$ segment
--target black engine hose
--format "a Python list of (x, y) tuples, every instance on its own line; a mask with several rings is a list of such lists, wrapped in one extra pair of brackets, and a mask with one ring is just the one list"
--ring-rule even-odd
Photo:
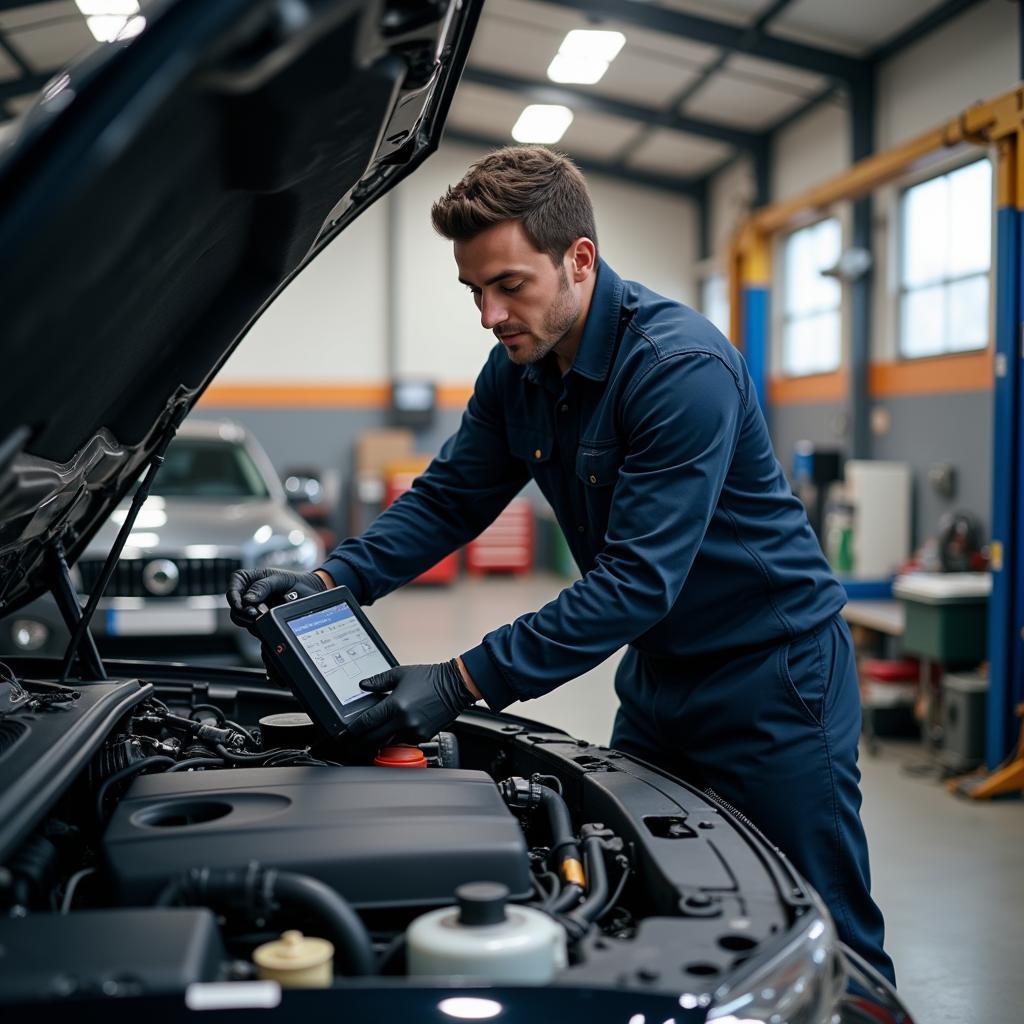
[(103, 805), (107, 794), (112, 786), (129, 777), (152, 767), (176, 764), (174, 758), (164, 755), (152, 755), (127, 765), (120, 769), (103, 781), (97, 790), (96, 801), (96, 815), (100, 825), (104, 825)]
[(579, 924), (586, 927), (596, 921), (606, 907), (609, 893), (608, 876), (604, 860), (603, 845), (602, 839), (592, 836), (584, 840), (584, 851), (588, 884), (587, 894), (582, 903), (567, 915)]
[(583, 889), (585, 885), (585, 877), (580, 855), (579, 845), (573, 831), (571, 818), (565, 800), (553, 790), (546, 787), (540, 787), (540, 806), (547, 818), (551, 835), (551, 858), (557, 866), (557, 871), (566, 884), (563, 893), (570, 887)]
[(295, 906), (319, 918), (328, 928), (330, 938), (341, 955), (341, 966), (349, 968), (344, 973), (355, 975), (368, 975), (374, 973), (375, 961), (371, 938), (362, 921), (345, 899), (331, 887), (310, 876), (289, 872), (277, 873), (273, 891), (275, 898), (287, 905)]
[(551, 900), (544, 904), (543, 909), (552, 914), (561, 914), (575, 907), (583, 896), (585, 891), (582, 887), (573, 883), (567, 883), (560, 890)]
[(331, 887), (311, 876), (265, 868), (254, 862), (245, 868), (235, 869), (194, 868), (169, 883), (156, 899), (156, 906), (191, 905), (207, 906), (222, 911), (239, 911), (251, 917), (271, 916), (277, 903), (284, 910), (315, 918), (324, 928), (324, 936), (334, 944), (336, 965), (340, 973), (352, 976), (374, 974), (375, 960), (371, 938), (362, 921), (344, 898)]
[(167, 769), (167, 773), (181, 772), (187, 770), (198, 768), (226, 768), (226, 763), (221, 757), (192, 757), (178, 762)]

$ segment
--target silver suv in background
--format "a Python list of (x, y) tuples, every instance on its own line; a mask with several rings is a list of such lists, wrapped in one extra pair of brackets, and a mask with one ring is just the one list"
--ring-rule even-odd
[[(183, 652), (198, 638), (225, 638), (250, 664), (259, 660), (258, 645), (248, 632), (231, 625), (223, 594), (232, 571), (256, 565), (309, 571), (321, 563), (325, 549), (315, 530), (289, 507), (283, 486), (266, 453), (251, 434), (232, 421), (186, 420), (167, 450), (165, 462), (140, 513), (93, 619), (93, 634), (113, 641), (179, 637)], [(68, 636), (54, 601), (47, 595), (0, 622), (0, 651), (22, 654), (61, 654)], [(130, 505), (130, 493), (107, 521), (71, 571), (83, 602), (91, 593)]]

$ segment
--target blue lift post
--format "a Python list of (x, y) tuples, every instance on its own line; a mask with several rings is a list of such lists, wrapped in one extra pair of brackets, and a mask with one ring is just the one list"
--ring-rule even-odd
[(996, 328), (994, 363), (994, 425), (991, 562), (992, 580), (988, 623), (989, 687), (988, 693), (986, 759), (991, 770), (1006, 758), (1015, 741), (1015, 708), (1021, 699), (1021, 643), (1018, 609), (1022, 608), (1022, 565), (1019, 485), (1022, 454), (1021, 431), (1024, 426), (1020, 401), (1022, 364), (1019, 342), (1021, 335), (1021, 289), (1024, 201), (1019, 182), (1019, 133), (999, 140), (997, 165)]
[(767, 419), (769, 413), (767, 390), (770, 319), (771, 266), (769, 240), (760, 234), (745, 246), (740, 268), (741, 306), (740, 327), (739, 346), (743, 352), (759, 403)]

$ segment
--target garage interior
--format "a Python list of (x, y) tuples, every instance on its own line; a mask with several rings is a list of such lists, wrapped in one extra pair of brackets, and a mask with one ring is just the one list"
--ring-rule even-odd
[[(860, 760), (875, 896), (883, 911), (901, 995), (922, 1022), (1014, 1020), (1019, 1004), (1017, 952), (1024, 944), (1020, 912), (1024, 763), (1016, 748), (1024, 709), (1024, 357), (1019, 346), (1024, 175), (1024, 46), (1020, 5), (1003, 0), (872, 0), (845, 7), (831, 0), (658, 0), (488, 0), (438, 153), (327, 248), (259, 320), (205, 393), (192, 419), (237, 423), (263, 447), (291, 505), (329, 543), (358, 532), (415, 477), (457, 425), (491, 341), (455, 272), (449, 245), (430, 228), (429, 206), (477, 158), (514, 140), (547, 143), (575, 158), (591, 184), (603, 257), (622, 275), (700, 310), (744, 352), (782, 465), (850, 598), (845, 614), (858, 644), (865, 731)], [(476, 644), (484, 633), (548, 602), (577, 575), (552, 514), (529, 486), (499, 523), (475, 543), (368, 611), (402, 663), (439, 661)], [(82, 52), (144, 20), (145, 6), (111, 0), (0, 1), (0, 146), (54, 72)], [(596, 742), (607, 743), (616, 706), (612, 684), (617, 657), (541, 699), (509, 709)], [(100, 650), (133, 651), (153, 631), (179, 655), (237, 662), (241, 655), (164, 616), (116, 629), (124, 605), (111, 608)], [(598, 70), (574, 68), (569, 32), (613, 33)], [(23, 613), (0, 637), (0, 651), (31, 652), (42, 634)], [(530, 106), (552, 118), (531, 135), (521, 119)]]

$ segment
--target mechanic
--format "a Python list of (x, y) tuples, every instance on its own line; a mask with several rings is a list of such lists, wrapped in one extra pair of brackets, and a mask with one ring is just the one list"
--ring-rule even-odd
[(584, 178), (569, 158), (542, 147), (512, 146), (489, 154), (433, 205), (432, 224), (453, 245), (459, 276), (480, 311), (481, 324), (499, 339), (480, 373), (460, 426), (419, 479), (360, 536), (343, 541), (314, 574), (261, 569), (236, 573), (227, 597), (237, 624), (252, 623), (258, 603), (277, 604), (291, 590), (303, 597), (343, 583), (365, 605), (401, 586), (483, 531), (532, 477), (554, 510), (583, 577), (543, 607), (491, 632), (476, 646), (444, 664), (403, 666), (361, 682), (362, 688), (391, 695), (355, 721), (350, 731), (365, 740), (428, 739), (479, 698), (494, 710), (541, 695), (588, 671), (626, 645), (616, 676), (617, 713), (611, 745), (718, 794), (751, 818), (825, 898), (843, 940), (892, 980), (893, 966), (883, 948), (883, 917), (872, 899), (857, 766), (860, 702), (851, 636), (839, 613), (846, 599), (776, 458), (743, 357), (703, 316), (620, 276), (599, 257), (592, 205)]

